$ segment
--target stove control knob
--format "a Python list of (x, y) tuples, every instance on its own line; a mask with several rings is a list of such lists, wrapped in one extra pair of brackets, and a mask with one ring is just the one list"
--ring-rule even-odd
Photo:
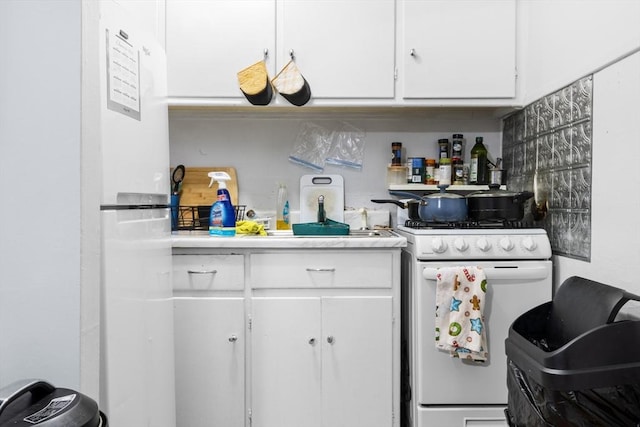
[(480, 250), (484, 252), (488, 251), (491, 247), (491, 244), (486, 238), (482, 237), (477, 241), (477, 246)]
[(530, 251), (528, 252), (534, 251), (537, 247), (537, 245), (535, 241), (532, 237), (528, 236), (523, 239), (522, 244), (525, 250)]
[(510, 237), (503, 237), (499, 242), (501, 247), (506, 251), (510, 251), (514, 248), (514, 244), (513, 243), (509, 238)]
[(445, 252), (447, 248), (447, 244), (446, 243), (441, 237), (434, 237), (432, 240), (432, 248), (435, 253), (441, 253)]
[(454, 242), (454, 246), (459, 252), (463, 252), (467, 250), (469, 246), (467, 242), (462, 238), (457, 238)]

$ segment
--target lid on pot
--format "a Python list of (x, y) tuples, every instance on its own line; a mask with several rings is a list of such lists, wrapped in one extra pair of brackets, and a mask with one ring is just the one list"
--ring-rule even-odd
[(523, 193), (514, 192), (500, 189), (500, 184), (489, 184), (489, 190), (482, 190), (471, 193), (467, 195), (467, 198), (473, 198), (496, 197), (507, 197), (512, 198), (520, 195)]
[(432, 193), (425, 196), (424, 197), (424, 198), (431, 199), (461, 199), (465, 197), (455, 193), (450, 193), (446, 192), (446, 187), (447, 189), (448, 185), (443, 185), (439, 186), (440, 190), (438, 193)]

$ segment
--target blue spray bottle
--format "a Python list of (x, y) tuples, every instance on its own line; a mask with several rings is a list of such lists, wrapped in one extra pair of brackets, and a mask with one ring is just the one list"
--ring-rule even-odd
[(235, 210), (231, 202), (230, 195), (226, 187), (226, 182), (232, 178), (225, 172), (211, 172), (207, 174), (211, 179), (209, 186), (210, 188), (214, 182), (218, 182), (217, 200), (212, 206), (210, 214), (209, 233), (212, 236), (226, 236), (231, 237), (235, 236), (236, 230), (236, 219)]

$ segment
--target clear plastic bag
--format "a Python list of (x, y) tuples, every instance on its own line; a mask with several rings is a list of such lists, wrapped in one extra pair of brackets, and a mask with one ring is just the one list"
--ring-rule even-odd
[(334, 165), (343, 166), (360, 170), (362, 169), (364, 157), (365, 139), (365, 132), (343, 121), (341, 128), (333, 133), (333, 142), (326, 158), (326, 163)]
[(314, 123), (306, 122), (302, 125), (295, 140), (293, 149), (289, 157), (289, 161), (311, 169), (317, 172), (323, 172), (327, 155), (331, 147), (333, 133), (325, 128)]

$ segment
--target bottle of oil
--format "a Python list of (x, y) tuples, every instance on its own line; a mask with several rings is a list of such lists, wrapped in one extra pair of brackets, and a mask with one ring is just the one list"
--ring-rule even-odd
[(488, 172), (487, 150), (483, 143), (483, 137), (476, 137), (476, 142), (471, 150), (470, 173), (470, 184), (474, 184), (481, 185), (488, 184), (488, 178), (489, 170)]
[(287, 230), (291, 229), (289, 217), (289, 208), (288, 193), (286, 185), (280, 182), (277, 195), (276, 218), (276, 230)]

